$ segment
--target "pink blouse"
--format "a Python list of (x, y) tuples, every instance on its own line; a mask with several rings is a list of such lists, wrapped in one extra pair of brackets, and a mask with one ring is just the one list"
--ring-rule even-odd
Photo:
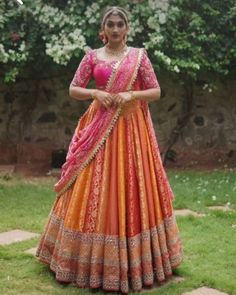
[[(94, 79), (96, 84), (96, 89), (104, 89), (110, 76), (112, 69), (113, 64), (116, 62), (115, 60), (111, 61), (106, 61), (98, 59), (96, 49), (88, 49), (86, 53), (80, 63), (76, 71), (72, 81), (71, 85), (75, 86), (79, 86), (85, 88), (90, 80), (90, 79)], [(146, 50), (144, 50), (144, 54), (142, 58), (137, 77), (134, 84), (133, 89), (139, 90), (138, 89), (142, 90), (152, 88), (160, 88), (159, 84), (152, 65), (149, 58)]]

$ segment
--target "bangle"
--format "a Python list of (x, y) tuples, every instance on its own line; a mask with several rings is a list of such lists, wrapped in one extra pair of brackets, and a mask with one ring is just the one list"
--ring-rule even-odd
[(91, 94), (91, 98), (95, 100), (96, 98), (97, 100), (96, 92), (97, 94), (97, 89), (93, 90)]
[(130, 101), (133, 100), (137, 99), (136, 98), (133, 91), (129, 91), (131, 95), (131, 97)]

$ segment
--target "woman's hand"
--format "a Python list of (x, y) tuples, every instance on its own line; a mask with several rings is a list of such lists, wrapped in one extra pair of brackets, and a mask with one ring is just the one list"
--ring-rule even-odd
[(109, 93), (105, 91), (99, 90), (98, 91), (97, 89), (93, 91), (92, 96), (94, 98), (101, 102), (106, 108), (108, 108), (112, 106), (113, 102), (112, 94)]
[(113, 94), (112, 98), (113, 96), (113, 102), (116, 106), (121, 105), (131, 100), (132, 100), (132, 94), (129, 92), (119, 92), (121, 93)]

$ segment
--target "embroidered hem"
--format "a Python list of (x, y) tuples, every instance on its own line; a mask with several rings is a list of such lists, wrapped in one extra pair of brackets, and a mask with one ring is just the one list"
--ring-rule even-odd
[(133, 291), (140, 291), (143, 286), (148, 286), (153, 285), (154, 281), (161, 282), (165, 281), (167, 277), (172, 275), (172, 269), (177, 267), (181, 262), (183, 258), (183, 251), (179, 235), (176, 232), (176, 223), (174, 214), (171, 218), (165, 219), (163, 223), (149, 230), (146, 230), (132, 237), (120, 237), (117, 235), (110, 235), (94, 233), (88, 233), (78, 232), (64, 227), (62, 219), (58, 218), (55, 214), (51, 214), (50, 222), (48, 226), (47, 234), (42, 237), (41, 241), (36, 254), (40, 261), (49, 265), (51, 269), (56, 275), (56, 279), (60, 281), (74, 283), (79, 287), (86, 288), (102, 288), (109, 291), (120, 291), (128, 294), (130, 286)]

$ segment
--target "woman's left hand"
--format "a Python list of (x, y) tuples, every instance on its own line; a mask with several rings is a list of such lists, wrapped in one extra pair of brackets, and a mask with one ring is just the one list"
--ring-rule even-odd
[(130, 92), (119, 92), (121, 93), (113, 94), (112, 98), (113, 100), (113, 104), (116, 106), (121, 105), (131, 100), (132, 98), (132, 96)]

